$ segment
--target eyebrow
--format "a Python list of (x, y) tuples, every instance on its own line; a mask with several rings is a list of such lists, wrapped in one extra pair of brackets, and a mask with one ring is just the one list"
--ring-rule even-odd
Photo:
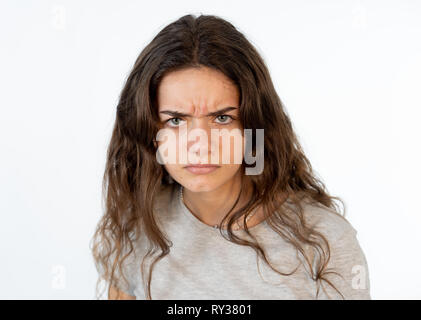
[[(216, 111), (215, 112), (211, 112), (205, 115), (206, 116), (217, 116), (222, 115), (227, 112), (233, 110), (238, 109), (238, 107), (234, 107), (230, 106)], [(190, 114), (182, 113), (177, 111), (165, 110), (163, 111), (162, 111), (159, 113), (167, 114), (171, 116), (178, 117), (189, 117), (193, 116)]]

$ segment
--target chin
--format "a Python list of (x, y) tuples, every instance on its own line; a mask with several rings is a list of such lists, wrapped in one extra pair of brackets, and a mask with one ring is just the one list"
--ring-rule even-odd
[(182, 185), (187, 189), (190, 191), (195, 192), (208, 192), (213, 190), (217, 188), (224, 183), (222, 182), (224, 181), (219, 181), (215, 179), (202, 177), (197, 177), (193, 178), (183, 179), (183, 181)]

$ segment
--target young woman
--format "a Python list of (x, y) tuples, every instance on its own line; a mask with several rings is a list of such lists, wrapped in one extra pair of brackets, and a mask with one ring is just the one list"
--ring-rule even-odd
[[(232, 24), (216, 16), (202, 15), (197, 17), (186, 15), (165, 27), (144, 49), (137, 59), (122, 91), (117, 108), (116, 120), (108, 150), (104, 181), (105, 212), (94, 235), (93, 255), (100, 277), (108, 282), (108, 299), (370, 299), (369, 277), (366, 259), (356, 237), (356, 231), (340, 212), (334, 201), (341, 199), (329, 195), (323, 183), (315, 176), (294, 132), (289, 118), (275, 90), (265, 63), (254, 47)], [(230, 162), (220, 160), (224, 136), (212, 140), (212, 129), (234, 133), (241, 132), (241, 138), (228, 146)], [(204, 134), (205, 139), (185, 139), (194, 129)], [(246, 158), (247, 148), (255, 158), (253, 164)], [(173, 155), (176, 161), (161, 163), (163, 158)], [(264, 129), (263, 140), (257, 139), (257, 129)], [(182, 150), (187, 150), (188, 162), (182, 162)], [(232, 159), (239, 151), (243, 158), (236, 162)], [(167, 140), (158, 138), (160, 132), (167, 132)], [(244, 134), (244, 129), (251, 129), (251, 139)], [(260, 164), (263, 169), (253, 172)], [(218, 161), (211, 161), (216, 153)]]

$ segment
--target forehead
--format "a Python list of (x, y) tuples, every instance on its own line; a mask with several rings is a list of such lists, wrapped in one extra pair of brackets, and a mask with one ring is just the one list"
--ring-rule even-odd
[(239, 106), (239, 92), (237, 86), (221, 72), (207, 67), (191, 68), (171, 72), (165, 75), (158, 86), (157, 97), (158, 107), (159, 111), (170, 108), (173, 110), (184, 111), (191, 113), (198, 114), (206, 113), (217, 110), (219, 106)]

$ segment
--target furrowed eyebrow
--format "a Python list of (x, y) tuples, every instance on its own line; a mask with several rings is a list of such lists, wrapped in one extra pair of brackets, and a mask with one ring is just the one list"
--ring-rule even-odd
[[(238, 109), (238, 107), (230, 107), (232, 106), (215, 111), (216, 112), (211, 112), (204, 116), (217, 116), (222, 115), (227, 112), (233, 110)], [(177, 111), (165, 110), (163, 111), (162, 111), (159, 113), (167, 114), (174, 117), (190, 117), (193, 115), (189, 114), (183, 113)]]

